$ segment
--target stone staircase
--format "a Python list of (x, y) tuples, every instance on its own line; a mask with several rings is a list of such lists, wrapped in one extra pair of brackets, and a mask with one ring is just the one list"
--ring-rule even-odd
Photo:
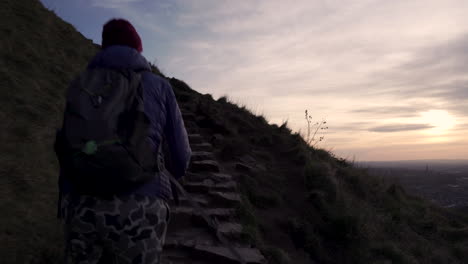
[[(257, 248), (252, 247), (241, 240), (242, 228), (236, 214), (236, 209), (241, 202), (240, 194), (237, 189), (237, 185), (231, 175), (222, 173), (221, 169), (212, 152), (213, 148), (211, 144), (207, 143), (200, 134), (197, 134), (197, 128), (194, 121), (195, 115), (188, 113), (183, 113), (184, 120), (189, 134), (189, 139), (193, 153), (191, 166), (185, 178), (183, 186), (190, 195), (199, 205), (208, 216), (216, 218), (219, 224), (219, 231), (240, 254), (247, 263), (263, 264), (268, 262)], [(240, 263), (236, 257), (220, 242), (209, 228), (198, 210), (192, 207), (189, 201), (180, 194), (180, 202), (177, 207), (171, 200), (172, 212), (163, 253), (162, 264), (192, 263), (196, 264), (219, 263)]]

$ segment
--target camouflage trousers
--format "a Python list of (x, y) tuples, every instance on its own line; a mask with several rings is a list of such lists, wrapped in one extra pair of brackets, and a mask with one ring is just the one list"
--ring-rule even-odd
[(65, 263), (82, 264), (110, 263), (127, 264), (153, 264), (160, 263), (161, 254), (166, 234), (167, 226), (169, 221), (170, 211), (168, 204), (162, 199), (138, 195), (116, 196), (107, 200), (83, 195), (76, 197), (66, 196), (62, 201), (61, 211), (65, 218), (65, 238), (66, 242)]

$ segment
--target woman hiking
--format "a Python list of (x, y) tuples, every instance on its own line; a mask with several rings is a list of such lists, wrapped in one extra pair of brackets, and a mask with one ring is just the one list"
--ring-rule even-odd
[[(55, 147), (61, 166), (59, 185), (60, 192), (59, 215), (65, 219), (65, 262), (75, 264), (102, 263), (155, 264), (160, 262), (170, 211), (167, 201), (172, 196), (168, 171), (176, 178), (184, 177), (191, 155), (187, 134), (173, 90), (168, 81), (152, 73), (150, 65), (142, 55), (142, 42), (135, 28), (125, 19), (112, 19), (103, 26), (102, 37), (102, 48), (90, 62), (85, 73), (72, 83), (67, 94), (67, 104), (64, 116), (64, 124), (57, 136)], [(163, 141), (167, 146), (166, 159), (170, 160), (167, 170), (162, 169), (161, 154)]]

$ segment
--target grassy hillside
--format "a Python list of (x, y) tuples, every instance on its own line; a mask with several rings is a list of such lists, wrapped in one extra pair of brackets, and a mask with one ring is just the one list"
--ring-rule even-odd
[[(183, 107), (197, 114), (197, 124), (202, 128), (201, 132), (208, 138), (215, 134), (214, 141), (218, 157), (224, 161), (225, 169), (235, 172), (243, 188), (245, 203), (241, 211), (247, 230), (247, 238), (252, 240), (269, 255), (272, 263), (301, 263), (303, 253), (319, 263), (468, 263), (468, 218), (466, 214), (457, 213), (440, 208), (422, 199), (409, 195), (399, 186), (369, 175), (366, 170), (355, 168), (350, 163), (323, 150), (309, 147), (299, 135), (291, 132), (286, 123), (280, 126), (270, 125), (261, 117), (253, 115), (243, 107), (239, 107), (225, 98), (214, 100), (208, 95), (194, 95), (188, 92), (178, 92)], [(239, 170), (239, 163), (251, 166), (248, 170)]]
[(0, 219), (1, 263), (28, 263), (33, 260), (37, 260), (38, 253), (53, 251), (53, 247), (61, 244), (55, 242), (60, 239), (60, 228), (55, 218), (56, 214), (55, 207), (57, 196), (57, 164), (52, 148), (54, 129), (58, 126), (64, 101), (64, 91), (72, 77), (85, 66), (87, 61), (96, 51), (96, 47), (72, 27), (47, 10), (36, 0), (1, 0), (0, 5), (0, 64), (0, 136), (0, 211), (2, 215)]
[[(468, 216), (438, 208), (426, 201), (406, 194), (400, 187), (376, 178), (323, 150), (308, 147), (300, 136), (291, 132), (286, 125), (270, 125), (263, 117), (254, 115), (245, 108), (232, 104), (226, 97), (215, 100), (210, 96), (197, 93), (181, 80), (170, 79), (182, 109), (196, 115), (196, 123), (204, 137), (211, 140), (224, 170), (234, 174), (242, 187), (244, 202), (239, 211), (245, 226), (245, 239), (253, 242), (264, 251), (272, 263), (309, 263), (313, 260), (319, 263), (468, 263)], [(60, 255), (62, 238), (59, 222), (55, 219), (57, 192), (57, 164), (52, 148), (53, 137), (60, 120), (63, 108), (63, 96), (68, 83), (76, 73), (82, 70), (89, 59), (99, 49), (71, 26), (47, 10), (36, 0), (9, 0), (0, 2), (0, 83), (1, 152), (0, 159), (0, 233), (2, 263), (52, 263)]]

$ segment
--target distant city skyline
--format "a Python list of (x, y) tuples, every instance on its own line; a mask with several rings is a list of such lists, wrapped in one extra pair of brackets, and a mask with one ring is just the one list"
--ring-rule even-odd
[(329, 129), (324, 132), (325, 139), (317, 145), (333, 152), (338, 156), (359, 161), (385, 160), (468, 159), (468, 18), (468, 1), (456, 0), (417, 0), (411, 1), (357, 0), (353, 1), (319, 0), (278, 1), (274, 0), (244, 1), (212, 0), (185, 1), (181, 0), (40, 0), (45, 6), (73, 25), (86, 37), (100, 44), (102, 25), (113, 17), (125, 18), (133, 23), (143, 40), (143, 54), (150, 62), (155, 63), (166, 75), (182, 79), (199, 92), (212, 94), (215, 99), (227, 95), (232, 101), (247, 105), (254, 113), (262, 114), (272, 123), (280, 124), (286, 120), (294, 131), (306, 132), (307, 124), (303, 114), (307, 108), (314, 121), (326, 120)]

